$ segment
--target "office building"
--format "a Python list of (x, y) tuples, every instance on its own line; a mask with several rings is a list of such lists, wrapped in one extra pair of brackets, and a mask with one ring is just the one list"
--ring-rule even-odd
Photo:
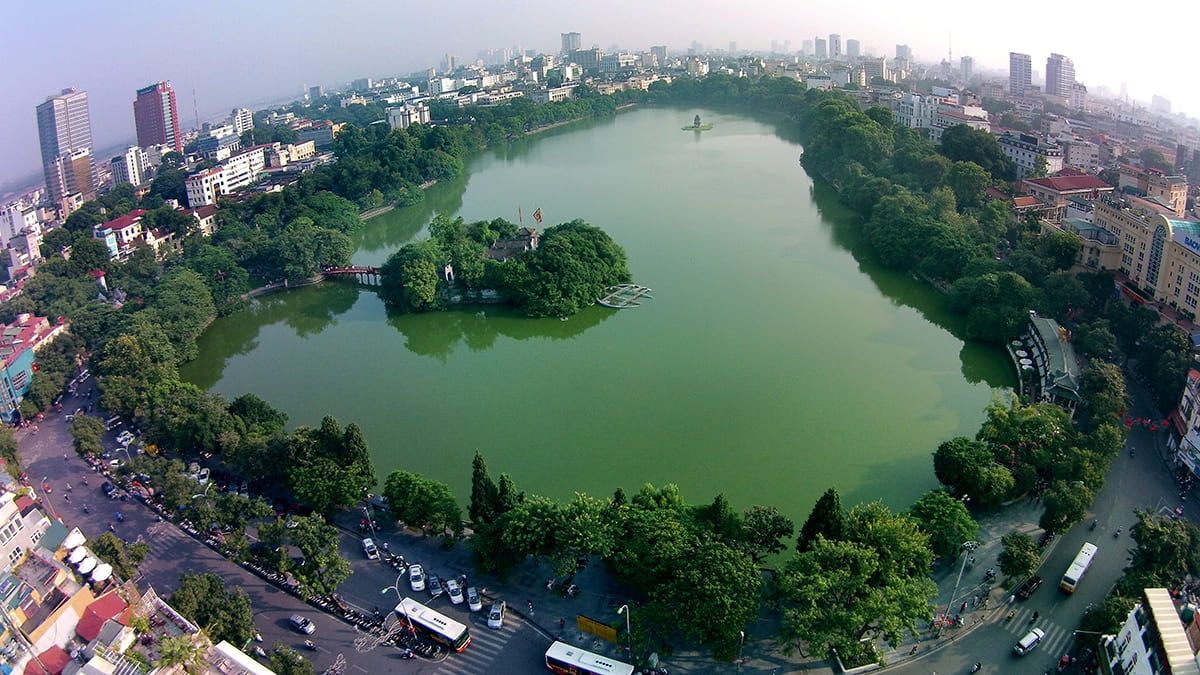
[(47, 190), (52, 201), (61, 206), (67, 196), (77, 193), (95, 193), (91, 167), (85, 172), (72, 165), (67, 172), (63, 164), (71, 164), (71, 156), (78, 151), (86, 150), (89, 163), (91, 158), (92, 138), (87, 93), (70, 88), (63, 90), (58, 96), (51, 96), (36, 107), (36, 111), (43, 168)]
[(730, 55), (736, 55), (738, 51), (737, 45), (737, 41), (730, 41), (728, 49)]
[(857, 58), (861, 56), (861, 44), (859, 40), (855, 39), (846, 39), (846, 56), (850, 58)]
[(1073, 63), (1070, 59), (1062, 55), (1052, 53), (1047, 60), (1046, 69), (1046, 80), (1044, 92), (1048, 95), (1069, 100), (1075, 80), (1075, 73)]
[(234, 128), (236, 134), (240, 136), (246, 131), (254, 128), (253, 114), (249, 109), (243, 108), (238, 108), (231, 111), (231, 124)]
[(324, 96), (324, 91), (322, 86), (313, 86), (309, 88), (309, 100), (314, 101)]
[(839, 34), (830, 34), (828, 43), (829, 57), (831, 59), (839, 59), (843, 56), (841, 37)]
[(178, 115), (175, 92), (169, 82), (162, 81), (138, 90), (133, 105), (138, 145), (144, 147), (161, 144), (172, 145), (177, 152), (182, 152), (183, 144)]
[(1172, 109), (1172, 104), (1169, 98), (1156, 94), (1152, 96), (1150, 108), (1151, 112), (1166, 114), (1170, 114)]
[(113, 184), (126, 183), (137, 186), (145, 182), (147, 178), (148, 160), (146, 153), (139, 146), (130, 146), (124, 154), (112, 158), (110, 162)]
[(814, 53), (814, 41), (811, 39), (806, 39), (802, 41), (802, 56), (812, 56)]
[(1032, 61), (1030, 55), (1010, 51), (1009, 80), (1009, 92), (1012, 96), (1023, 97), (1032, 86)]
[(561, 33), (561, 55), (568, 56), (573, 52), (582, 48), (581, 41), (581, 34), (577, 32)]
[(897, 44), (895, 52), (895, 59), (907, 62), (912, 61), (912, 50), (908, 45), (902, 44)]
[(659, 45), (661, 46), (651, 46), (650, 51), (654, 58), (657, 59), (658, 67), (666, 67), (667, 63), (667, 50), (666, 46)]
[(973, 57), (967, 56), (963, 56), (960, 60), (960, 72), (962, 80), (965, 81), (969, 80), (973, 74), (974, 65), (974, 61)]
[(828, 58), (827, 43), (825, 39), (817, 37), (814, 41), (815, 46), (814, 49), (814, 57), (817, 59), (824, 59)]

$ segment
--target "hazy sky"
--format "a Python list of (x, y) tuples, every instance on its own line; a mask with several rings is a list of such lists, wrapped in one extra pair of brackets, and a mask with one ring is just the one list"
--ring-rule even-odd
[(725, 49), (732, 40), (743, 50), (767, 49), (773, 40), (790, 40), (792, 49), (799, 50), (803, 40), (832, 33), (861, 41), (864, 50), (893, 57), (896, 43), (908, 43), (922, 62), (945, 59), (952, 34), (954, 60), (970, 54), (979, 68), (1006, 68), (1009, 51), (1031, 53), (1035, 70), (1044, 73), (1046, 58), (1052, 50), (1074, 60), (1077, 78), (1092, 90), (1104, 84), (1116, 92), (1125, 80), (1130, 96), (1146, 101), (1155, 93), (1171, 98), (1175, 110), (1200, 115), (1200, 94), (1193, 89), (1190, 27), (1200, 15), (1196, 4), (1175, 0), (1141, 15), (1128, 6), (1119, 13), (1098, 5), (1054, 12), (1052, 2), (1024, 0), (985, 4), (932, 0), (915, 4), (857, 0), (818, 3), (789, 0), (749, 0), (721, 3), (710, 0), (619, 0), (573, 2), (538, 0), (510, 3), (451, 0), (423, 3), (308, 0), (175, 2), (52, 0), (40, 2), (16, 0), (0, 3), (0, 23), (5, 29), (0, 107), (0, 184), (41, 170), (34, 107), (49, 95), (71, 86), (88, 91), (96, 148), (134, 140), (132, 102), (137, 88), (165, 79), (175, 85), (183, 128), (194, 127), (196, 107), (202, 120), (228, 113), (233, 106), (260, 107), (262, 101), (300, 93), (304, 84), (338, 85), (355, 78), (399, 75), (436, 65), (447, 52), (469, 62), (483, 49), (507, 47), (558, 51), (561, 31), (581, 32), (583, 44), (641, 50), (659, 44), (682, 50), (695, 41)]

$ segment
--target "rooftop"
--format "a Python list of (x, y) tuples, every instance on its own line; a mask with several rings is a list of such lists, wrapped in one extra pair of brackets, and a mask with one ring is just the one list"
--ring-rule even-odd
[(1088, 174), (1079, 174), (1077, 175), (1062, 175), (1054, 177), (1028, 179), (1024, 182), (1059, 192), (1076, 191), (1113, 191), (1113, 187), (1095, 176)]

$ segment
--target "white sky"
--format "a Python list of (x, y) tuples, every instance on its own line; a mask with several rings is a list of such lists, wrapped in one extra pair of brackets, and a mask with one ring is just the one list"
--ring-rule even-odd
[(533, 0), (517, 3), (447, 0), (434, 3), (292, 0), (277, 2), (216, 0), (189, 2), (54, 0), (36, 3), (14, 0), (0, 4), (0, 24), (6, 28), (1, 50), (4, 67), (0, 75), (0, 184), (40, 171), (34, 107), (47, 96), (69, 86), (88, 90), (96, 149), (134, 139), (132, 104), (136, 88), (164, 79), (174, 82), (184, 128), (193, 127), (196, 107), (202, 120), (227, 113), (233, 106), (262, 107), (260, 102), (301, 92), (304, 84), (338, 85), (355, 78), (402, 75), (437, 64), (447, 52), (469, 62), (483, 49), (513, 47), (557, 52), (562, 32), (579, 31), (584, 46), (619, 47), (637, 51), (660, 43), (681, 51), (695, 41), (724, 50), (732, 40), (743, 50), (768, 49), (772, 40), (790, 40), (792, 49), (800, 50), (803, 40), (832, 33), (861, 41), (864, 50), (891, 57), (897, 43), (909, 44), (920, 62), (945, 59), (952, 34), (954, 60), (970, 54), (979, 69), (1006, 69), (1010, 50), (1032, 54), (1035, 71), (1043, 72), (1050, 51), (1073, 59), (1077, 78), (1093, 91), (1105, 84), (1115, 92), (1127, 81), (1130, 96), (1147, 102), (1153, 93), (1169, 97), (1176, 110), (1200, 116), (1200, 94), (1193, 88), (1190, 28), (1200, 16), (1200, 4), (1179, 0), (1148, 6), (1146, 15), (1138, 15), (1138, 5), (1084, 5), (1067, 7), (1046, 2), (967, 3), (938, 0), (916, 3), (844, 0), (826, 5), (790, 0), (750, 0), (734, 3), (694, 0), (576, 2)]

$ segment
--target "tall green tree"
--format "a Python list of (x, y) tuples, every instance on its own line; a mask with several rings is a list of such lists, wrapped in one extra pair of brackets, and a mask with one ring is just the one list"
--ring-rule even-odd
[(499, 498), (498, 488), (489, 475), (486, 462), (482, 454), (476, 451), (472, 464), (472, 490), (468, 514), (471, 521), (476, 524), (493, 522), (496, 517)]
[(1043, 502), (1046, 508), (1039, 521), (1039, 526), (1050, 532), (1063, 532), (1083, 519), (1095, 496), (1090, 488), (1081, 481), (1068, 482), (1064, 480), (1057, 480), (1051, 484), (1043, 496)]
[(1001, 540), (1003, 548), (998, 561), (1001, 572), (1010, 579), (1024, 578), (1033, 574), (1041, 564), (1041, 554), (1039, 548), (1029, 535), (1021, 532), (1014, 531), (1003, 536)]
[(101, 439), (106, 430), (103, 423), (99, 419), (81, 414), (75, 416), (69, 428), (70, 433), (75, 450), (81, 457), (94, 456), (101, 454), (103, 450)]
[(398, 471), (389, 475), (382, 492), (394, 516), (409, 526), (419, 527), (427, 534), (449, 535), (457, 537), (462, 528), (461, 513), (452, 493), (447, 485), (410, 472)]
[(808, 518), (801, 528), (797, 543), (797, 549), (802, 552), (808, 550), (816, 540), (820, 536), (830, 540), (838, 540), (844, 537), (846, 525), (846, 515), (841, 503), (840, 496), (835, 487), (830, 487), (816, 502)]
[(963, 542), (977, 540), (980, 527), (971, 517), (964, 503), (943, 490), (939, 489), (927, 492), (910, 507), (909, 514), (930, 537), (930, 547), (935, 555), (953, 557), (959, 550)]
[(178, 587), (168, 600), (171, 606), (195, 624), (202, 627), (214, 642), (226, 641), (234, 645), (244, 645), (254, 635), (253, 610), (249, 599), (240, 587), (228, 592), (222, 577), (212, 573), (184, 573), (180, 578)]
[(759, 565), (769, 556), (783, 552), (786, 548), (783, 540), (792, 537), (795, 529), (792, 521), (783, 515), (774, 507), (755, 505), (743, 511), (743, 517), (745, 540), (743, 548), (755, 565)]

